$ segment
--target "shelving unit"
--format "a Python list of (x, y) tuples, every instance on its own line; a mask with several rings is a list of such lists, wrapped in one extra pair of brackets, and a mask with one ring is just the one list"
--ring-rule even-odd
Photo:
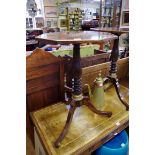
[(102, 20), (103, 23), (102, 24), (103, 27), (111, 27), (112, 26), (112, 22), (113, 8), (113, 0), (105, 0), (102, 7), (103, 7), (102, 18), (103, 22)]
[(70, 27), (71, 30), (80, 30), (81, 29), (82, 19), (83, 18), (82, 14), (82, 10), (81, 10), (78, 8), (69, 13), (69, 17)]
[(60, 12), (59, 15), (59, 25), (61, 28), (62, 24), (61, 25), (62, 21), (64, 23), (63, 28), (65, 28), (69, 31), (70, 30), (79, 30), (81, 29), (82, 19), (83, 18), (82, 14), (82, 10), (81, 10), (78, 8), (71, 8), (69, 5), (69, 3), (77, 1), (78, 0), (71, 0), (69, 1), (65, 1), (63, 2), (59, 1), (58, 3), (58, 7), (60, 11), (58, 12)]
[(101, 13), (100, 18), (101, 22), (100, 20), (100, 26), (103, 27), (119, 27), (120, 19), (121, 10), (122, 0), (102, 0), (100, 3), (100, 13)]
[(69, 2), (64, 1), (64, 3), (62, 0), (58, 0), (57, 2), (58, 12), (58, 27), (62, 30), (68, 30), (67, 25), (67, 7), (65, 6), (63, 6), (63, 4), (67, 4)]

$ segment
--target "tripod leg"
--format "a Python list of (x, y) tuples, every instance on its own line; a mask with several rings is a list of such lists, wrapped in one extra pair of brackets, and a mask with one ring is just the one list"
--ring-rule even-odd
[(129, 106), (124, 100), (123, 96), (121, 92), (119, 83), (117, 78), (110, 78), (112, 81), (114, 85), (118, 96), (120, 100), (126, 108), (127, 112), (129, 110)]
[(97, 114), (102, 115), (109, 117), (111, 117), (112, 113), (113, 112), (103, 111), (97, 110), (93, 105), (90, 100), (88, 96), (87, 98), (86, 95), (83, 100), (87, 100), (82, 103), (87, 106), (90, 110)]
[(59, 147), (61, 142), (67, 133), (72, 120), (74, 112), (76, 108), (76, 106), (72, 106), (72, 104), (69, 110), (69, 113), (68, 114), (66, 123), (63, 130), (57, 139), (54, 144), (56, 146), (54, 147)]

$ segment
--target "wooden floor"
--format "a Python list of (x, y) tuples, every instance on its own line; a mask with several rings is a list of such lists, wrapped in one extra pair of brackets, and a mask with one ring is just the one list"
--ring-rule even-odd
[[(35, 155), (35, 151), (31, 141), (27, 133), (26, 138), (26, 155)], [(124, 79), (120, 81), (120, 84), (128, 88), (129, 88), (129, 80), (128, 79)]]

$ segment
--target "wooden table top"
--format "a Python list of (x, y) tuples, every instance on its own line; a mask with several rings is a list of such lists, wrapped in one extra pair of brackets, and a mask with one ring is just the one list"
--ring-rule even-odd
[(66, 31), (64, 32), (59, 32), (49, 33), (43, 34), (35, 38), (38, 40), (43, 41), (47, 43), (51, 43), (56, 42), (54, 43), (68, 44), (85, 43), (98, 43), (110, 40), (118, 39), (116, 38), (118, 37), (113, 34), (108, 33), (104, 32), (100, 32), (86, 31), (72, 31), (68, 32)]
[[(65, 138), (63, 140), (59, 148), (56, 148), (52, 145), (61, 132), (65, 124), (67, 118), (68, 110), (67, 106), (61, 102), (31, 113), (31, 116), (35, 126), (36, 130), (40, 137), (47, 154), (52, 155), (75, 155), (82, 154), (86, 150), (93, 147), (95, 143), (101, 142), (101, 144), (105, 143), (105, 139), (109, 135), (114, 136), (114, 131), (118, 128), (122, 126), (126, 123), (128, 123), (128, 118), (129, 112), (125, 110), (125, 108), (118, 98), (114, 87), (113, 87), (105, 91), (105, 104), (104, 109), (108, 111), (112, 111), (113, 114), (111, 118), (100, 116), (96, 114), (89, 110), (86, 106), (82, 106), (76, 109), (73, 118), (69, 131)], [(122, 86), (121, 85), (121, 89), (126, 101), (128, 102), (128, 89)], [(126, 127), (122, 128), (122, 130)]]
[(129, 28), (118, 28), (114, 27), (111, 27), (107, 28), (92, 28), (89, 30), (100, 32), (106, 32), (118, 34), (129, 33)]

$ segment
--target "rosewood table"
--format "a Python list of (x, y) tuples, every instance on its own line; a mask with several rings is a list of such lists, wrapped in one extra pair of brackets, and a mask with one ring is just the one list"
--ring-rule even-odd
[(95, 31), (98, 32), (106, 32), (111, 33), (119, 37), (114, 41), (113, 49), (111, 55), (111, 60), (112, 60), (111, 64), (111, 68), (109, 76), (108, 75), (107, 80), (110, 79), (114, 85), (117, 92), (118, 96), (122, 103), (126, 106), (126, 110), (129, 110), (129, 106), (124, 100), (124, 98), (121, 92), (117, 76), (116, 71), (117, 73), (117, 63), (119, 52), (119, 39), (120, 35), (125, 33), (129, 33), (129, 29), (127, 28), (91, 28), (91, 30), (95, 32)]
[[(83, 31), (77, 31), (79, 32), (72, 31), (70, 32), (59, 32), (44, 34), (41, 35), (36, 38), (39, 41), (41, 41), (47, 44), (49, 43), (68, 44), (73, 44), (73, 60), (71, 72), (73, 81), (73, 85), (72, 88), (66, 87), (67, 90), (72, 92), (72, 97), (69, 101), (70, 108), (69, 111), (67, 118), (66, 124), (65, 124), (64, 128), (59, 136), (55, 142), (55, 147), (59, 147), (61, 142), (64, 138), (68, 131), (70, 125), (76, 108), (82, 106), (82, 105), (86, 105), (90, 110), (97, 114), (109, 117), (111, 117), (112, 113), (113, 112), (107, 111), (101, 111), (96, 109), (91, 102), (89, 97), (87, 96), (83, 96), (82, 91), (82, 85), (81, 78), (82, 72), (80, 58), (80, 44), (83, 43), (99, 43), (110, 40), (114, 40), (118, 38), (116, 35), (104, 32)], [(113, 64), (110, 72), (113, 72)]]

